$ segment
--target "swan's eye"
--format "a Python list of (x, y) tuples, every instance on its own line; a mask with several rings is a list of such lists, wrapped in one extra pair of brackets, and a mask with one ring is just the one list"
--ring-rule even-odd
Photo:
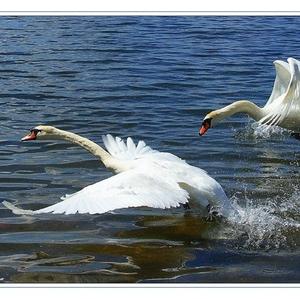
[(31, 129), (30, 132), (36, 134), (36, 135), (40, 132), (42, 131), (39, 129), (33, 128), (35, 129)]
[(201, 126), (199, 130), (199, 134), (200, 136), (204, 135), (211, 126), (211, 124), (212, 118), (208, 118), (203, 121)]

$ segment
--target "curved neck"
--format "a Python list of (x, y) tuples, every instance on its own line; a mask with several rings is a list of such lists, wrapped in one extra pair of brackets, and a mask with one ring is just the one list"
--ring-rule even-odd
[(116, 167), (114, 167), (113, 163), (115, 159), (105, 150), (100, 146), (92, 141), (86, 138), (71, 132), (70, 132), (55, 128), (54, 132), (54, 136), (57, 140), (58, 139), (66, 140), (70, 142), (78, 145), (82, 147), (101, 160), (106, 167), (115, 170)]
[(239, 113), (245, 113), (247, 114), (255, 120), (257, 121), (264, 117), (265, 114), (263, 109), (251, 102), (246, 100), (241, 100), (235, 102), (216, 111), (218, 114), (222, 115), (222, 118), (228, 117), (234, 114)]

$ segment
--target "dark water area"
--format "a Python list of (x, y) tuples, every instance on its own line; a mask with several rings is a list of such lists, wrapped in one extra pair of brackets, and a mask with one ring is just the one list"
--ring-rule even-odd
[(238, 115), (224, 121), (202, 138), (198, 137), (198, 127), (206, 113), (238, 99), (250, 99), (262, 107), (270, 95), (275, 77), (274, 60), (292, 57), (300, 60), (300, 17), (257, 17), (185, 16), (154, 17), (148, 16), (8, 17), (0, 16), (0, 106), (0, 201), (9, 201), (23, 208), (38, 209), (57, 202), (62, 195), (72, 193), (112, 175), (95, 158), (78, 146), (61, 141), (21, 143), (20, 139), (30, 128), (40, 124), (48, 124), (80, 134), (102, 145), (101, 135), (108, 133), (122, 137), (132, 136), (135, 141), (142, 139), (153, 148), (175, 154), (195, 166), (203, 168), (221, 184), (230, 199), (238, 208), (243, 216), (240, 222), (208, 222), (195, 212), (181, 209), (161, 210), (145, 208), (123, 210), (101, 215), (58, 215), (16, 216), (0, 205), (0, 282), (131, 282), (203, 283), (208, 282), (300, 282), (300, 194), (299, 185), (300, 141), (290, 137), (288, 132), (277, 129), (268, 134), (260, 133), (246, 116)]

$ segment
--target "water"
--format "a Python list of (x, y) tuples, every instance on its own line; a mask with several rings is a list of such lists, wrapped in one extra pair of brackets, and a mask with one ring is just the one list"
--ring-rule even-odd
[(74, 145), (56, 141), (21, 143), (20, 138), (32, 127), (39, 124), (49, 124), (78, 133), (100, 143), (102, 134), (110, 133), (122, 137), (132, 136), (136, 141), (142, 139), (155, 149), (174, 153), (192, 164), (206, 170), (221, 183), (231, 200), (240, 212), (240, 217), (222, 222), (208, 222), (198, 216), (196, 211), (142, 209), (132, 209), (104, 215), (64, 215), (16, 216), (2, 206), (0, 210), (0, 282), (7, 282), (283, 282), (299, 282), (300, 233), (299, 141), (290, 137), (289, 132), (278, 129), (271, 132), (260, 132), (248, 118), (241, 115), (230, 118), (210, 131), (202, 139), (198, 135), (198, 126), (207, 112), (238, 99), (250, 99), (263, 106), (271, 92), (275, 74), (272, 61), (292, 57), (300, 59), (299, 45), (300, 17), (144, 17), (139, 16), (119, 17), (2, 17), (0, 18), (1, 38), (0, 82), (1, 124), (0, 147), (0, 201), (6, 200), (25, 208), (36, 209), (55, 203), (63, 195), (111, 176), (89, 153)]

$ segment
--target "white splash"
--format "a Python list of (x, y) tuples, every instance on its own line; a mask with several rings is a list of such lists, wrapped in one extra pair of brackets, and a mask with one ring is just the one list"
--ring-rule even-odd
[(271, 127), (266, 125), (262, 125), (256, 122), (249, 121), (249, 122), (245, 127), (241, 129), (235, 130), (235, 138), (242, 141), (249, 140), (256, 142), (262, 141), (266, 139), (272, 139), (283, 140), (291, 136), (291, 131), (284, 129), (280, 127), (276, 126)]
[(232, 197), (233, 205), (237, 209), (237, 213), (228, 219), (219, 234), (225, 236), (229, 239), (234, 239), (239, 241), (238, 246), (247, 249), (253, 249), (264, 248), (265, 250), (290, 246), (294, 246), (295, 242), (292, 236), (300, 232), (300, 220), (299, 216), (300, 206), (300, 192), (296, 190), (291, 198), (284, 200), (279, 200), (278, 198), (270, 199), (264, 204), (256, 203), (249, 198), (245, 197), (246, 204), (242, 206), (237, 203), (237, 197)]

